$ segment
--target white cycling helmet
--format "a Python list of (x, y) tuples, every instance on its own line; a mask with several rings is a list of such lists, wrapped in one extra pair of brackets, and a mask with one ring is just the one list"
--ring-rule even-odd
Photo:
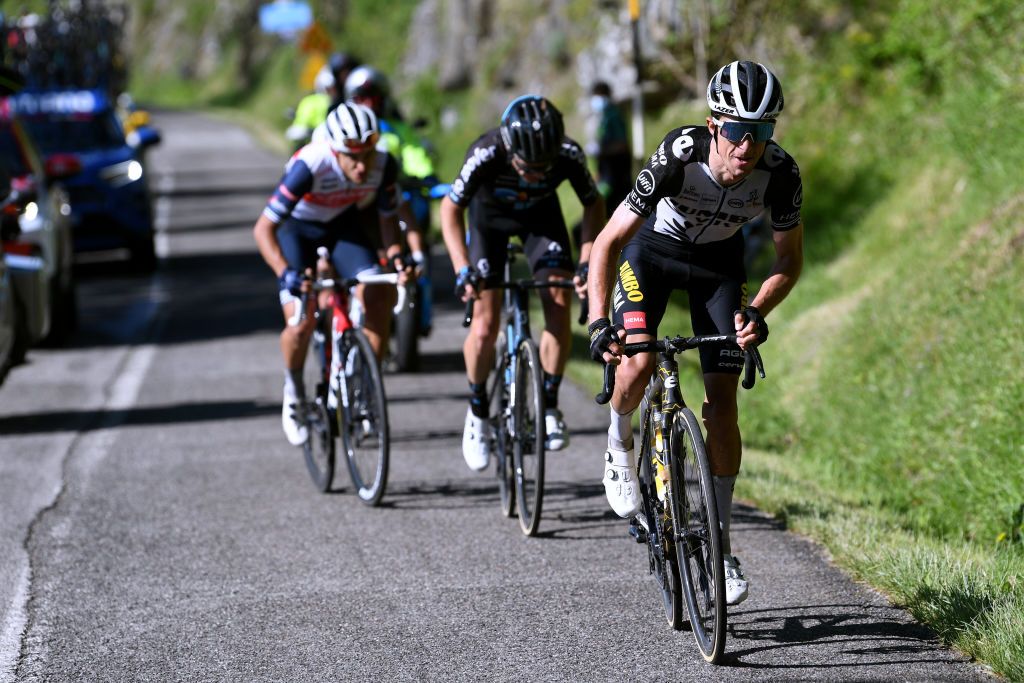
[(713, 112), (752, 121), (774, 120), (783, 109), (784, 103), (781, 85), (773, 73), (762, 64), (750, 61), (734, 61), (720, 69), (710, 80), (707, 90), (707, 104)]
[(331, 111), (322, 125), (322, 131), (316, 136), (327, 141), (335, 152), (359, 154), (375, 147), (379, 138), (379, 127), (377, 117), (369, 107), (351, 102), (344, 102)]
[(335, 87), (336, 83), (335, 78), (329, 66), (325, 65), (318, 72), (314, 80), (314, 89), (317, 93), (326, 94), (329, 88)]

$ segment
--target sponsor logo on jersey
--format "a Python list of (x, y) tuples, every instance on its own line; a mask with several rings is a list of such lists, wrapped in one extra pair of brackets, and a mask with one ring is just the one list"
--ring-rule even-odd
[(694, 139), (688, 134), (695, 129), (691, 127), (681, 131), (680, 136), (675, 139), (672, 144), (672, 152), (675, 157), (683, 161), (689, 161), (693, 151), (694, 145)]
[(460, 172), (459, 177), (466, 183), (473, 173), (482, 164), (494, 158), (496, 150), (496, 145), (492, 145), (485, 147), (475, 147), (471, 156), (465, 162)]
[(665, 146), (663, 141), (659, 146), (655, 153), (651, 155), (650, 162), (652, 165), (656, 163), (662, 166), (667, 165), (667, 158), (665, 152)]
[(561, 246), (558, 242), (551, 242), (548, 247), (546, 251), (552, 252), (561, 253), (563, 250)]
[(481, 276), (486, 277), (490, 274), (490, 268), (489, 259), (486, 258), (482, 258), (477, 261), (476, 267)]
[(631, 329), (646, 328), (646, 314), (642, 311), (631, 311), (624, 314), (623, 319), (623, 324), (626, 329)]
[(636, 192), (642, 196), (647, 197), (651, 195), (655, 188), (655, 180), (653, 175), (648, 169), (644, 169), (638, 176), (636, 182)]
[(696, 186), (691, 185), (684, 189), (682, 193), (682, 197), (691, 201), (699, 201), (700, 197), (700, 194), (697, 190)]
[(627, 259), (620, 267), (620, 273), (619, 282), (628, 299), (632, 302), (639, 302), (643, 300), (644, 296), (640, 288), (636, 277), (632, 268)]
[(787, 155), (784, 150), (775, 143), (769, 142), (766, 147), (763, 157), (765, 164), (770, 168), (774, 168), (776, 167), (785, 160)]
[(730, 207), (738, 209), (743, 207), (745, 204), (743, 200), (736, 198), (730, 198), (727, 203)]
[(743, 357), (743, 351), (737, 348), (732, 349), (728, 348), (724, 348), (720, 350), (719, 357)]
[(802, 184), (797, 190), (793, 198), (793, 207), (800, 208), (802, 204)]
[(563, 142), (560, 151), (560, 156), (566, 156), (572, 160), (584, 166), (586, 162), (586, 156), (583, 150), (579, 146), (567, 142)]
[(738, 368), (742, 369), (745, 365), (741, 363), (723, 363), (719, 362), (718, 367), (723, 368)]

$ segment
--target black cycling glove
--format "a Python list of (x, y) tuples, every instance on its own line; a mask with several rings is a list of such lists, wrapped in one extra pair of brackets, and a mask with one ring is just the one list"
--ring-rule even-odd
[(472, 266), (467, 265), (460, 269), (457, 275), (454, 289), (457, 297), (462, 297), (464, 293), (464, 289), (467, 284), (474, 289), (478, 289), (481, 278), (477, 270)]
[(588, 328), (590, 339), (590, 354), (592, 359), (598, 362), (604, 363), (603, 354), (609, 351), (609, 347), (611, 343), (619, 343), (619, 339), (618, 330), (623, 329), (621, 326), (612, 324), (608, 318), (599, 318), (591, 323)]
[(740, 310), (736, 311), (735, 314), (743, 315), (744, 324), (751, 322), (755, 324), (756, 331), (758, 338), (757, 344), (761, 344), (768, 338), (769, 330), (766, 322), (763, 316), (759, 310), (752, 306), (748, 306)]
[(295, 296), (300, 296), (302, 293), (302, 285), (305, 279), (302, 273), (287, 266), (279, 277), (279, 284), (281, 289), (285, 289)]

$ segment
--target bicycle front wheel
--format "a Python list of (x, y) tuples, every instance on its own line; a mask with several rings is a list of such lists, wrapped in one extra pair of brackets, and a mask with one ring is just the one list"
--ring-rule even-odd
[(342, 338), (338, 352), (341, 360), (339, 380), (340, 392), (338, 420), (349, 471), (356, 493), (363, 502), (372, 506), (379, 504), (385, 490), (389, 461), (389, 427), (384, 388), (379, 367), (372, 346), (361, 330), (354, 328), (346, 331)]
[(334, 419), (327, 405), (329, 366), (330, 361), (327, 352), (329, 348), (329, 313), (321, 312), (310, 342), (310, 350), (305, 362), (304, 377), (307, 391), (313, 390), (312, 398), (305, 406), (305, 418), (309, 437), (303, 445), (304, 456), (308, 471), (317, 490), (324, 493), (330, 490), (334, 477), (336, 459)]
[(523, 339), (517, 348), (517, 354), (511, 406), (513, 426), (513, 449), (515, 462), (517, 507), (521, 531), (528, 536), (535, 535), (539, 526), (543, 500), (545, 453), (544, 399), (543, 395), (542, 372), (537, 346), (532, 339)]
[(676, 533), (676, 552), (693, 633), (704, 660), (715, 664), (725, 650), (726, 613), (724, 573), (719, 522), (714, 487), (703, 436), (696, 418), (687, 407), (676, 414), (670, 440), (670, 477), (672, 492), (671, 503)]
[(649, 568), (658, 586), (667, 622), (675, 630), (682, 630), (686, 623), (682, 602), (682, 589), (676, 554), (672, 520), (667, 510), (666, 502), (658, 496), (655, 438), (656, 428), (649, 404), (645, 398), (641, 410), (643, 428), (639, 455), (639, 484), (641, 496), (641, 510), (646, 521), (647, 543), (649, 558)]
[(513, 517), (516, 508), (514, 455), (509, 430), (509, 401), (510, 387), (506, 380), (509, 360), (507, 352), (505, 332), (500, 332), (497, 342), (495, 368), (490, 378), (491, 386), (489, 391), (490, 407), (489, 411), (492, 427), (492, 455), (496, 465), (496, 473), (499, 483), (500, 503), (502, 512), (505, 517)]

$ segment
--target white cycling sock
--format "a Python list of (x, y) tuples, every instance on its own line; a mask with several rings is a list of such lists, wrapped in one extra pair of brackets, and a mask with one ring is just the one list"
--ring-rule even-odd
[(717, 507), (721, 531), (722, 547), (722, 553), (731, 555), (730, 528), (734, 485), (737, 477), (733, 476), (713, 476)]
[(632, 418), (633, 410), (625, 414), (620, 414), (616, 412), (614, 408), (610, 408), (611, 421), (608, 431), (610, 446), (619, 450), (629, 451), (633, 446)]
[(285, 369), (285, 387), (291, 395), (300, 398), (305, 398), (305, 389), (302, 369)]

